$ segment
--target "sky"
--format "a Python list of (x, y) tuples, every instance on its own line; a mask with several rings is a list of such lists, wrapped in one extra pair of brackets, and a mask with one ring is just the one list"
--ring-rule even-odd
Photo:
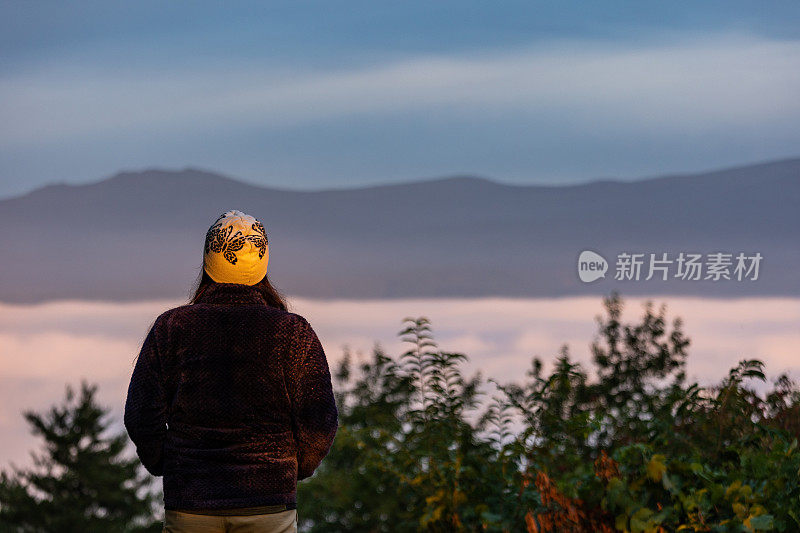
[(0, 198), (18, 195), (50, 183), (90, 183), (124, 170), (199, 167), (260, 185), (309, 189), (349, 187), (460, 174), (477, 175), (508, 183), (575, 183), (601, 178), (633, 179), (665, 174), (701, 171), (800, 155), (800, 3), (793, 1), (763, 3), (734, 1), (476, 2), (463, 0), (428, 2), (153, 2), (0, 2)]

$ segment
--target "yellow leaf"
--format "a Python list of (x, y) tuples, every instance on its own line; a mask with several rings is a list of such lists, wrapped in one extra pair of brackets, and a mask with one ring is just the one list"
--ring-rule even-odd
[(661, 454), (655, 454), (648, 463), (646, 467), (648, 477), (654, 481), (661, 481), (662, 477), (666, 471), (666, 465), (664, 465), (665, 456)]
[(729, 486), (727, 490), (725, 495), (726, 499), (731, 499), (731, 498), (734, 494), (738, 492), (741, 486), (741, 481), (737, 480)]
[(751, 506), (750, 511), (753, 516), (757, 516), (765, 514), (767, 514), (767, 509), (762, 506), (758, 504), (755, 504)]

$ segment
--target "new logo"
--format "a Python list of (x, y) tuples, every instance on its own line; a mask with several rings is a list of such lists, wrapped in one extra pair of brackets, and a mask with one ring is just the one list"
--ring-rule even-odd
[(608, 263), (602, 256), (592, 251), (586, 250), (580, 253), (578, 260), (578, 276), (582, 282), (587, 283), (594, 281), (600, 278), (604, 278), (608, 268)]

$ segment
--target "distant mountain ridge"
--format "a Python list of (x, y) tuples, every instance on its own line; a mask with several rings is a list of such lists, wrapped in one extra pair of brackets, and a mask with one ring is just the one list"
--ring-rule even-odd
[[(26, 303), (60, 299), (129, 300), (185, 297), (200, 270), (204, 232), (221, 212), (237, 208), (263, 220), (270, 240), (270, 279), (289, 295), (324, 298), (465, 297), (488, 296), (556, 296), (605, 294), (614, 288), (628, 294), (683, 294), (716, 296), (799, 295), (800, 159), (790, 159), (691, 175), (664, 176), (634, 181), (601, 180), (573, 185), (510, 185), (475, 176), (457, 176), (348, 188), (309, 191), (264, 187), (194, 168), (124, 172), (87, 185), (53, 184), (0, 202), (0, 250), (7, 259), (0, 273), (0, 301)], [(614, 280), (614, 259), (622, 251), (653, 253), (703, 252), (760, 252), (764, 258), (758, 281)], [(583, 284), (577, 277), (576, 265), (579, 252), (588, 249), (602, 254), (610, 263), (605, 279)]]

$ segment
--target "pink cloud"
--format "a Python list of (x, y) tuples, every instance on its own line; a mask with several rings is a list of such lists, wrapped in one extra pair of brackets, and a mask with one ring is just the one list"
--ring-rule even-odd
[[(319, 336), (332, 367), (341, 359), (346, 345), (357, 359), (370, 358), (376, 342), (389, 354), (397, 356), (407, 349), (398, 336), (404, 316), (428, 316), (440, 350), (463, 352), (470, 357), (464, 373), (470, 377), (477, 370), (502, 382), (523, 380), (533, 355), (539, 355), (549, 367), (564, 342), (574, 358), (588, 366), (590, 359), (589, 345), (596, 330), (594, 317), (602, 312), (600, 298), (520, 299), (502, 298), (368, 301), (323, 301), (293, 298), (293, 310), (307, 317)], [(77, 386), (82, 377), (99, 384), (98, 400), (111, 407), (116, 429), (121, 429), (122, 410), (134, 359), (150, 324), (160, 312), (184, 302), (92, 303), (75, 301), (25, 306), (0, 304), (0, 423), (4, 444), (0, 454), (0, 468), (12, 461), (19, 465), (29, 465), (28, 452), (35, 444), (20, 413), (24, 409), (42, 410), (63, 397), (66, 382)], [(694, 298), (655, 297), (656, 310), (662, 301), (667, 303), (667, 317), (683, 317), (685, 332), (691, 339), (688, 373), (702, 382), (718, 382), (738, 360), (746, 357), (764, 359), (770, 377), (787, 370), (796, 378), (800, 377), (800, 332), (800, 299), (768, 298), (733, 300), (706, 300)], [(642, 315), (644, 298), (628, 298), (623, 313), (624, 320), (635, 320)]]

